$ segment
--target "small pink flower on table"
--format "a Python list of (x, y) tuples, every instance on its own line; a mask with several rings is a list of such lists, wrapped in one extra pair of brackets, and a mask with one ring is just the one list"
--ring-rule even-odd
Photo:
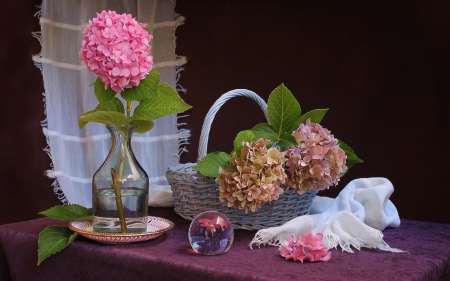
[(331, 252), (328, 252), (322, 243), (323, 235), (322, 233), (318, 233), (313, 236), (310, 231), (306, 231), (308, 232), (302, 233), (301, 237), (297, 237), (295, 242), (293, 235), (290, 235), (289, 239), (283, 243), (285, 244), (279, 247), (280, 255), (286, 258), (286, 260), (292, 259), (295, 261), (299, 261), (303, 263), (304, 260), (307, 260), (311, 262), (320, 261), (328, 261), (331, 257)]

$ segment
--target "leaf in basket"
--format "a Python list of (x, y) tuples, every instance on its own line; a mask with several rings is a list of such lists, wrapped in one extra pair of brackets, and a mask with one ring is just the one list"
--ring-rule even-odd
[(348, 168), (349, 169), (354, 165), (358, 163), (363, 163), (363, 160), (357, 157), (352, 148), (340, 140), (339, 141), (339, 146), (342, 150), (343, 149), (347, 156), (346, 165)]
[(322, 120), (325, 114), (328, 110), (328, 108), (326, 109), (318, 109), (312, 110), (304, 114), (296, 121), (294, 125), (291, 129), (291, 131), (296, 131), (300, 125), (300, 124), (304, 123), (302, 124), (306, 123), (306, 122), (309, 118), (311, 122), (316, 123), (320, 123)]
[(266, 139), (273, 141), (277, 141), (277, 134), (275, 130), (270, 124), (264, 123), (260, 123), (252, 128), (251, 130), (255, 135), (257, 138), (261, 138)]
[(269, 122), (275, 130), (278, 138), (284, 133), (288, 132), (294, 125), (300, 116), (301, 112), (300, 105), (290, 91), (282, 84), (273, 91), (269, 97), (267, 110)]
[(257, 138), (254, 133), (250, 130), (246, 130), (239, 132), (234, 140), (234, 150), (239, 150), (241, 149), (243, 145), (241, 144), (244, 142), (250, 142), (256, 140)]
[(284, 134), (280, 136), (280, 140), (277, 143), (279, 150), (283, 151), (285, 149), (292, 146), (297, 146), (298, 144), (294, 136), (290, 134)]
[(216, 178), (220, 176), (219, 167), (226, 169), (227, 166), (231, 159), (231, 155), (224, 152), (214, 152), (208, 154), (199, 161), (193, 168), (205, 176), (210, 177)]

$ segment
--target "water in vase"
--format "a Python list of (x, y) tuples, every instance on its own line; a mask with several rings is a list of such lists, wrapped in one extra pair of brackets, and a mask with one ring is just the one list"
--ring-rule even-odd
[[(93, 211), (95, 215), (93, 221), (93, 229), (95, 232), (116, 233), (121, 233), (122, 231), (117, 208), (115, 192), (111, 189), (100, 189), (95, 193), (93, 195)], [(125, 215), (128, 233), (137, 233), (146, 232), (147, 226), (148, 192), (138, 188), (129, 187), (127, 188), (121, 188), (121, 194), (122, 202)]]

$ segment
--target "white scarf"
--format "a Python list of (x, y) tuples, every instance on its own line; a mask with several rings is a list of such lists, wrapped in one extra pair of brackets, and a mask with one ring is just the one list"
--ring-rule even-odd
[(385, 178), (362, 178), (351, 181), (340, 193), (335, 199), (317, 196), (314, 200), (311, 208), (310, 215), (306, 215), (295, 218), (281, 226), (259, 230), (250, 244), (250, 248), (254, 246), (269, 245), (279, 246), (292, 235), (298, 235), (309, 230), (314, 234), (323, 233), (323, 244), (327, 249), (340, 247), (347, 252), (352, 253), (351, 245), (359, 251), (361, 247), (374, 248), (394, 252), (405, 252), (399, 249), (392, 248), (383, 241), (383, 235), (381, 231), (388, 227), (399, 227), (400, 219), (396, 208), (392, 202), (388, 199), (394, 190), (391, 182)]

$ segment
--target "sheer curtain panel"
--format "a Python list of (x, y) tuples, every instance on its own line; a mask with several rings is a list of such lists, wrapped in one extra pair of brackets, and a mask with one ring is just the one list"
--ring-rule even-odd
[[(177, 26), (182, 23), (182, 18), (174, 13), (175, 1), (165, 0), (43, 0), (40, 15), (41, 31), (34, 34), (41, 41), (42, 52), (33, 58), (43, 75), (45, 91), (44, 95), (47, 119), (42, 122), (43, 130), (48, 142), (46, 150), (52, 159), (52, 167), (45, 173), (55, 180), (53, 184), (54, 190), (65, 204), (78, 204), (91, 208), (91, 188), (92, 176), (104, 161), (111, 146), (110, 135), (104, 124), (90, 123), (82, 129), (78, 128), (78, 116), (87, 111), (94, 109), (98, 103), (94, 94), (92, 84), (96, 78), (81, 62), (78, 53), (81, 47), (82, 33), (89, 20), (93, 18), (103, 10), (111, 10), (121, 13), (131, 14), (138, 22), (147, 24), (146, 29), (153, 35), (151, 52), (154, 62), (153, 66), (161, 73), (162, 81), (176, 87), (178, 73), (186, 59), (175, 54), (175, 39), (174, 32)], [(168, 206), (172, 204), (170, 187), (165, 179), (165, 172), (168, 167), (179, 164), (179, 156), (189, 136), (189, 131), (179, 128), (176, 115), (170, 115), (157, 120), (153, 129), (145, 134), (134, 134), (132, 144), (136, 157), (149, 176), (150, 186), (149, 203), (154, 206)]]

